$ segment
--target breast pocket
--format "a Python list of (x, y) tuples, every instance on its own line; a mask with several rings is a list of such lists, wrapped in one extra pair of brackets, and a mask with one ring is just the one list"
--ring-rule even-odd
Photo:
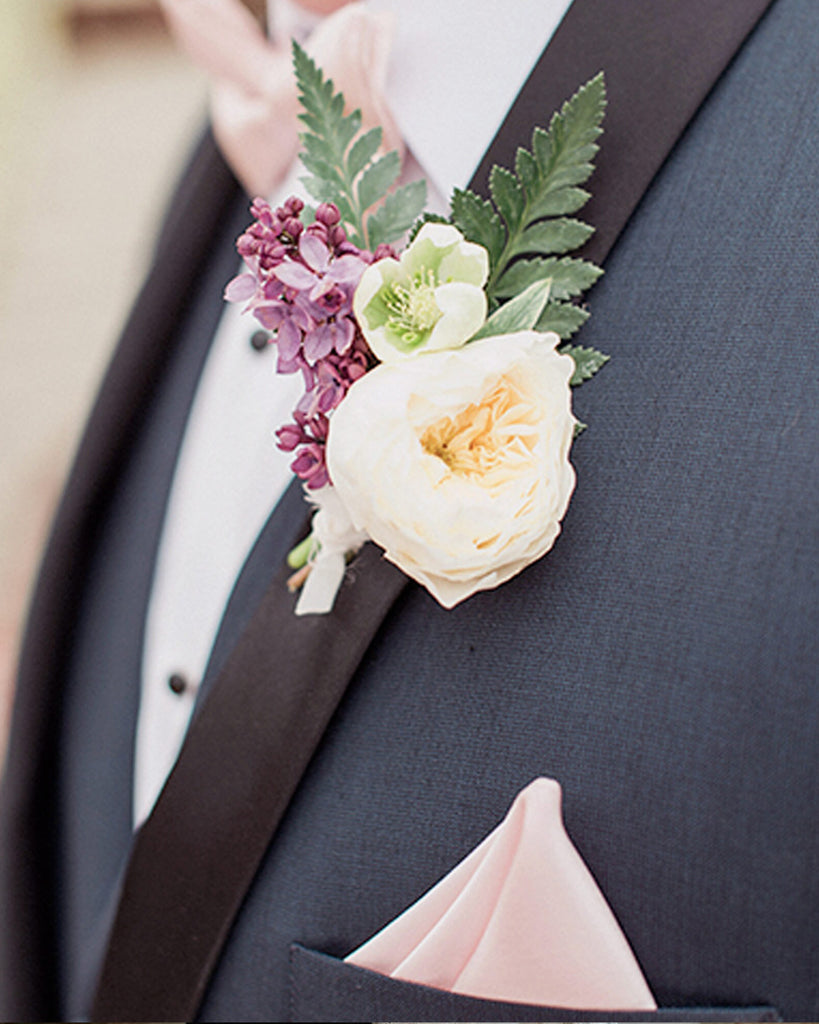
[(636, 1011), (580, 1010), (478, 999), (393, 979), (346, 963), (342, 960), (294, 943), (290, 948), (290, 1020), (310, 1022), (381, 1021), (495, 1021), (499, 1022), (556, 1021), (658, 1021), (737, 1022), (780, 1021), (781, 1017), (773, 1007), (691, 1007), (661, 1008), (656, 1011)]

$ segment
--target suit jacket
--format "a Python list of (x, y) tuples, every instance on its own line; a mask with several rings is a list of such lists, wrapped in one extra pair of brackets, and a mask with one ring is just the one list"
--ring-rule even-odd
[[(147, 602), (146, 553), (154, 542), (184, 417), (215, 317), (212, 289), (230, 273), (224, 227), (235, 215), (235, 185), (208, 142), (200, 149), (173, 204), (150, 274), (102, 389), (55, 525), (28, 627), (3, 797), (0, 842), (0, 1017), (54, 1020), (67, 1013), (75, 977), (98, 978), (93, 1019), (512, 1020), (598, 1019), (602, 1015), (470, 999), (378, 977), (341, 959), (441, 877), (499, 820), (514, 794), (538, 774), (563, 783), (567, 826), (627, 934), (661, 1008), (656, 1014), (603, 1014), (608, 1019), (810, 1019), (819, 1016), (816, 961), (817, 543), (817, 208), (810, 200), (818, 154), (819, 21), (810, 0), (668, 4), (577, 0), (516, 103), (477, 176), (510, 159), (538, 121), (602, 66), (608, 75), (610, 107), (589, 216), (607, 273), (589, 297), (594, 314), (579, 340), (612, 353), (611, 365), (575, 398), (578, 415), (592, 427), (572, 450), (580, 481), (562, 535), (550, 555), (501, 588), (446, 612), (367, 546), (329, 616), (295, 620), (279, 565), (303, 526), (299, 495), (291, 492), (267, 525), (230, 601), (184, 749), (152, 816), (131, 844), (122, 786), (129, 781), (137, 662), (95, 626), (131, 600), (134, 623)], [(160, 495), (139, 485), (146, 479), (166, 481)]]

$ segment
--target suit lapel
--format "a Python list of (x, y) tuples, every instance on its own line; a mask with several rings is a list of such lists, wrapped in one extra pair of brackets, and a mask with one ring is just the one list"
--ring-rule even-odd
[[(296, 619), (282, 570), (276, 576), (194, 720), (183, 750), (153, 813), (137, 836), (93, 1011), (95, 1019), (145, 1019), (159, 1012), (169, 1019), (193, 1019), (234, 918), (303, 773), (370, 642), (404, 586), (405, 578), (368, 544), (345, 581), (331, 615)], [(601, 68), (606, 72), (609, 96), (604, 145), (592, 183), (595, 198), (586, 210), (597, 231), (587, 250), (597, 261), (604, 258), (682, 131), (770, 0), (691, 0), (686, 5), (645, 0), (576, 0), (530, 77), (476, 174), (475, 187), (483, 185), (492, 163), (512, 164), (517, 145), (528, 145), (532, 128)]]
[(772, 0), (619, 0), (575, 0), (524, 86), (476, 172), (473, 187), (486, 194), (491, 165), (513, 166), (517, 146), (529, 146), (533, 125), (540, 124), (582, 84), (603, 69), (606, 76), (608, 102), (602, 144), (590, 186), (593, 196), (580, 215), (597, 229), (582, 254), (602, 263), (665, 159), (706, 96)]

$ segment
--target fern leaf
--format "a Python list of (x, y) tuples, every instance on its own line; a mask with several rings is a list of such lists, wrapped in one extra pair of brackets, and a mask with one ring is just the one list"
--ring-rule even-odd
[(461, 190), (456, 188), (453, 193), (451, 202), (452, 222), (468, 240), (484, 246), (489, 253), (490, 265), (496, 264), (500, 258), (503, 251), (507, 236), (503, 223), (490, 202), (467, 190)]
[(539, 170), (537, 162), (532, 154), (527, 150), (520, 146), (516, 152), (515, 167), (515, 172), (518, 178), (525, 190), (526, 195), (534, 195), (537, 189), (539, 177)]
[(575, 370), (570, 380), (571, 386), (577, 386), (590, 378), (608, 361), (610, 357), (590, 347), (574, 346), (569, 345), (559, 349), (560, 353), (571, 356), (575, 363)]
[(585, 322), (589, 316), (588, 311), (571, 303), (554, 301), (547, 304), (540, 317), (536, 326), (539, 331), (553, 331), (565, 340), (572, 336)]
[(523, 187), (512, 172), (496, 165), (492, 169), (489, 182), (492, 199), (511, 232), (520, 223), (523, 217), (526, 203), (526, 197)]
[(367, 210), (376, 202), (383, 197), (396, 180), (400, 172), (400, 158), (397, 151), (393, 151), (367, 166), (362, 173), (357, 188), (357, 195), (359, 207), (363, 211)]
[(532, 203), (530, 209), (530, 214), (533, 220), (553, 216), (561, 216), (577, 212), (590, 199), (590, 193), (584, 189), (572, 186), (564, 186), (542, 194), (539, 199)]
[(381, 244), (396, 241), (410, 229), (421, 213), (426, 200), (426, 183), (422, 180), (412, 182), (388, 195), (381, 206), (368, 218), (367, 227), (370, 247), (374, 250)]
[(310, 195), (319, 202), (332, 202), (337, 205), (350, 240), (358, 246), (375, 248), (381, 241), (394, 241), (410, 226), (420, 211), (420, 189), (401, 190), (365, 221), (366, 212), (382, 200), (400, 174), (400, 158), (395, 151), (379, 157), (383, 133), (379, 127), (361, 133), (361, 112), (357, 110), (345, 115), (343, 96), (299, 45), (293, 41), (293, 61), (301, 105), (300, 119), (305, 128), (300, 137), (303, 149), (302, 160), (310, 176), (302, 179)]
[[(552, 116), (548, 130), (535, 127), (532, 137), (532, 150), (517, 149), (514, 172), (494, 167), (490, 175), (490, 189), (493, 202), (508, 231), (501, 253), (490, 252), (490, 276), (487, 288), (491, 303), (505, 297), (500, 284), (515, 259), (525, 255), (539, 257), (569, 252), (582, 246), (594, 230), (582, 222), (565, 216), (580, 209), (589, 197), (589, 192), (579, 187), (591, 174), (605, 108), (605, 83), (601, 73), (583, 86)], [(487, 218), (487, 211), (477, 207), (473, 212), (484, 222)], [(472, 233), (478, 235), (486, 230), (482, 222)]]
[(498, 283), (496, 294), (503, 299), (510, 298), (518, 294), (535, 281), (549, 277), (552, 281), (551, 296), (552, 300), (563, 300), (580, 295), (594, 283), (602, 274), (602, 270), (590, 262), (569, 257), (550, 257), (519, 260), (509, 268)]
[(354, 179), (374, 157), (382, 141), (383, 132), (380, 127), (376, 127), (360, 136), (351, 147), (346, 164), (346, 171), (350, 179)]
[(568, 218), (558, 218), (536, 222), (528, 226), (520, 233), (509, 251), (511, 256), (521, 255), (526, 253), (553, 254), (565, 253), (578, 248), (590, 237), (594, 229), (581, 221)]

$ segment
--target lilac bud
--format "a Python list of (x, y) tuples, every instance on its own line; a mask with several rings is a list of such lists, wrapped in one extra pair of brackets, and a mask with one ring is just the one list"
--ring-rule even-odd
[(297, 424), (289, 423), (278, 429), (275, 433), (277, 440), (277, 446), (284, 451), (293, 451), (300, 444), (308, 440), (307, 436), (301, 428)]
[(252, 202), (250, 208), (250, 212), (253, 217), (261, 221), (269, 226), (272, 220), (272, 211), (269, 203), (264, 199), (260, 197), (256, 197)]
[(293, 472), (306, 482), (306, 486), (310, 489), (317, 489), (325, 485), (329, 480), (326, 465), (323, 445), (313, 443), (303, 447), (291, 465)]
[(352, 242), (346, 241), (336, 247), (336, 256), (349, 255), (354, 255), (360, 258), (365, 263), (370, 265), (373, 261), (373, 255), (367, 250), (360, 250)]
[(340, 213), (337, 206), (332, 203), (322, 203), (317, 207), (315, 216), (316, 221), (329, 227), (332, 227), (338, 224), (340, 220)]
[(323, 415), (319, 415), (310, 424), (313, 435), (320, 441), (326, 441), (329, 431), (329, 421), (327, 417)]
[(331, 229), (330, 236), (330, 241), (333, 247), (337, 249), (342, 246), (347, 242), (347, 236), (344, 228), (339, 225), (337, 225)]
[(386, 243), (381, 243), (376, 249), (374, 253), (374, 261), (378, 261), (387, 258), (398, 260), (398, 254), (392, 246)]
[(307, 228), (307, 233), (316, 237), (326, 244), (329, 244), (329, 233), (327, 227), (323, 224), (319, 222), (315, 222)]
[(246, 258), (254, 256), (258, 250), (258, 241), (249, 234), (245, 233), (237, 239), (236, 248), (238, 253), (241, 257)]

